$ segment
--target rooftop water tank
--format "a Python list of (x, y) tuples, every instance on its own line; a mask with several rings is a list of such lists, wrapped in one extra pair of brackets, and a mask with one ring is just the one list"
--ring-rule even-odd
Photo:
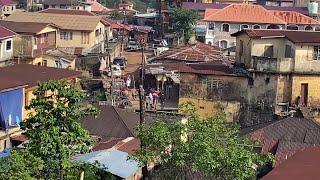
[(308, 3), (308, 10), (309, 14), (315, 15), (318, 14), (318, 3), (316, 2), (312, 2)]

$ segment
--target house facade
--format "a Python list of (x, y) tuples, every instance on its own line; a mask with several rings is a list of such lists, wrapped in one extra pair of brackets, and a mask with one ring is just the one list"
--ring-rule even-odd
[(319, 22), (309, 17), (298, 12), (292, 11), (268, 10), (260, 5), (240, 4), (232, 4), (220, 9), (206, 9), (204, 17), (202, 24), (204, 31), (200, 36), (204, 39), (205, 43), (210, 44), (214, 44), (218, 45), (222, 48), (228, 48), (236, 45), (236, 39), (230, 35), (243, 29), (278, 29), (301, 30), (307, 30), (312, 31), (319, 30), (320, 24)]
[(18, 132), (19, 130), (19, 123), (23, 120), (24, 106), (24, 90), (25, 84), (16, 80), (5, 77), (0, 77), (0, 115), (1, 113), (0, 120), (0, 153), (7, 148), (11, 147), (10, 136)]
[(15, 1), (11, 0), (0, 0), (0, 19), (4, 18), (10, 15), (14, 12), (16, 11), (16, 7), (17, 3)]
[(13, 46), (16, 48), (13, 48), (13, 56), (16, 63), (22, 63), (35, 64), (42, 65), (42, 62), (35, 62), (35, 58), (44, 55), (46, 51), (50, 49), (54, 49), (57, 47), (56, 42), (56, 34), (58, 27), (53, 24), (43, 23), (25, 22), (5, 21), (1, 20), (0, 25), (1, 25), (11, 30), (18, 35), (13, 39)]
[(265, 83), (273, 88), (269, 89), (263, 88), (264, 96), (258, 97), (261, 99), (266, 99), (266, 101), (275, 107), (282, 103), (287, 103), (310, 107), (311, 108), (318, 108), (319, 104), (320, 96), (317, 83), (320, 79), (319, 45), (320, 41), (316, 37), (320, 36), (320, 32), (299, 31), (277, 30), (244, 30), (233, 35), (237, 38), (236, 61), (246, 67), (250, 73), (252, 80), (252, 86), (257, 86), (255, 85), (257, 78), (264, 79)]
[[(76, 47), (81, 48), (85, 51), (89, 51), (97, 46), (101, 46), (101, 50), (104, 50), (104, 44), (106, 37), (106, 26), (110, 26), (106, 22), (101, 19), (103, 18), (98, 16), (80, 15), (75, 15), (60, 13), (37, 13), (18, 12), (20, 13), (15, 13), (6, 19), (7, 21), (24, 22), (47, 23), (51, 23), (59, 27), (56, 34), (56, 47)], [(73, 21), (75, 23), (69, 23)]]
[(12, 60), (13, 56), (13, 39), (16, 35), (14, 32), (0, 25), (0, 67), (4, 66), (9, 63), (9, 60)]

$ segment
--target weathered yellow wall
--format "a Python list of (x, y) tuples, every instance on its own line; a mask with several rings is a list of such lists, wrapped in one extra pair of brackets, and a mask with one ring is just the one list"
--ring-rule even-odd
[(301, 45), (296, 45), (295, 58), (295, 71), (298, 72), (320, 72), (320, 60), (313, 60), (313, 54), (314, 48), (313, 46)]
[(104, 26), (100, 21), (94, 31), (90, 32), (89, 35), (89, 44), (83, 44), (82, 41), (81, 35), (81, 31), (70, 31), (73, 32), (73, 39), (71, 40), (66, 40), (60, 39), (60, 31), (57, 32), (57, 47), (74, 47), (89, 48), (98, 43), (96, 43), (95, 30), (101, 28), (101, 32), (102, 32), (101, 38), (104, 37), (105, 31), (105, 30)]
[(293, 76), (292, 93), (292, 101), (293, 101), (299, 96), (301, 96), (301, 84), (303, 83), (307, 83), (308, 85), (308, 106), (315, 107), (320, 107), (320, 75), (295, 75)]
[(235, 101), (228, 101), (208, 100), (197, 98), (179, 98), (179, 103), (180, 105), (187, 102), (191, 102), (194, 103), (197, 110), (197, 113), (203, 118), (212, 116), (213, 114), (218, 112), (223, 111), (226, 113), (226, 119), (228, 122), (232, 122), (236, 120), (237, 120), (240, 108), (240, 103)]

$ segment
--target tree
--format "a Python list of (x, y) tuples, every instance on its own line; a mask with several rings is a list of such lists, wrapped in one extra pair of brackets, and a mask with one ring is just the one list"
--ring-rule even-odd
[(42, 160), (44, 164), (41, 174), (44, 177), (51, 179), (62, 179), (70, 170), (72, 166), (70, 159), (73, 156), (78, 153), (84, 153), (89, 151), (89, 149), (93, 142), (87, 131), (81, 127), (77, 120), (82, 117), (88, 115), (95, 115), (97, 111), (93, 108), (81, 106), (85, 97), (86, 96), (69, 83), (66, 81), (50, 81), (48, 82), (40, 83), (38, 88), (34, 91), (35, 99), (33, 99), (27, 109), (32, 110), (33, 112), (26, 121), (21, 123), (21, 128), (25, 131), (25, 135), (29, 138), (29, 142), (26, 145), (26, 151), (32, 155)]
[(185, 43), (186, 44), (188, 43), (191, 37), (194, 33), (194, 31), (197, 21), (199, 18), (198, 12), (195, 10), (191, 10), (180, 8), (175, 8), (171, 13), (175, 27), (175, 28), (180, 35), (184, 37)]
[(157, 121), (148, 127), (142, 126), (138, 128), (139, 132), (138, 136), (145, 145), (145, 147), (137, 152), (132, 158), (138, 160), (142, 165), (148, 162), (155, 162), (159, 164), (161, 170), (159, 174), (165, 176), (161, 178), (181, 179), (185, 179), (187, 169), (203, 174), (208, 179), (254, 179), (257, 174), (256, 166), (260, 167), (267, 162), (272, 161), (272, 158), (258, 154), (253, 151), (254, 144), (247, 139), (239, 136), (239, 129), (233, 124), (226, 124), (224, 113), (218, 113), (208, 118), (200, 119), (198, 115), (194, 113), (195, 109), (191, 103), (183, 104), (182, 114), (188, 115), (186, 123), (170, 123), (163, 121)]
[(43, 162), (41, 159), (34, 156), (30, 154), (25, 151), (15, 150), (11, 150), (10, 154), (12, 154), (10, 156), (3, 158), (0, 159), (0, 179), (15, 180), (27, 179), (28, 180), (34, 180), (39, 179), (35, 177), (41, 177), (39, 173), (43, 168)]

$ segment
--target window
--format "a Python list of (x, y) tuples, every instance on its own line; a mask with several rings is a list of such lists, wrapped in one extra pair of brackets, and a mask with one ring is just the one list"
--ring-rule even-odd
[(228, 41), (225, 40), (221, 40), (220, 42), (220, 46), (223, 50), (224, 49), (228, 47)]
[(43, 60), (42, 65), (43, 66), (47, 67), (47, 60)]
[(249, 28), (249, 26), (245, 24), (243, 25), (241, 25), (240, 30), (247, 29)]
[(281, 28), (277, 25), (271, 25), (267, 26), (267, 29), (279, 29)]
[(96, 37), (100, 35), (99, 29), (98, 28), (95, 32), (95, 35)]
[(260, 29), (261, 28), (260, 25), (253, 25), (253, 29)]
[(63, 40), (72, 40), (73, 38), (73, 33), (71, 32), (60, 32), (60, 39)]
[(57, 68), (61, 68), (62, 66), (61, 62), (58, 60), (56, 60), (55, 63), (55, 67)]
[(243, 42), (244, 41), (240, 40), (239, 51), (239, 55), (242, 56), (244, 52)]
[(297, 25), (288, 25), (287, 28), (289, 30), (298, 30), (299, 29)]
[(7, 40), (6, 43), (6, 51), (11, 51), (12, 49), (12, 40)]
[(285, 48), (285, 58), (292, 58), (293, 57), (293, 53), (291, 45), (286, 45)]
[(222, 88), (223, 83), (222, 80), (212, 79), (208, 79), (206, 80), (207, 90), (209, 91), (219, 89), (221, 86)]
[(210, 24), (209, 22), (209, 30), (214, 30), (215, 26), (215, 24), (211, 22)]
[(82, 44), (89, 44), (89, 33), (87, 32), (81, 32), (81, 40)]
[(320, 46), (314, 46), (313, 59), (316, 60), (320, 60)]
[(264, 57), (273, 57), (273, 45), (267, 45), (266, 47), (265, 45), (264, 52)]
[(222, 31), (225, 32), (229, 32), (230, 30), (229, 24), (222, 24)]
[(313, 29), (313, 27), (309, 25), (305, 27), (305, 30), (312, 31)]

